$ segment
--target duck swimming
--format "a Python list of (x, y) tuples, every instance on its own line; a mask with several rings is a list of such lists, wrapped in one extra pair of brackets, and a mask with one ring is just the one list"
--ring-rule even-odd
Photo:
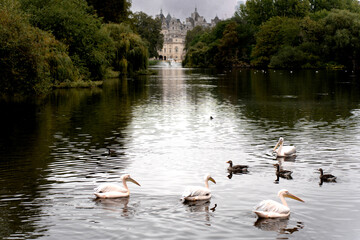
[(130, 193), (126, 182), (129, 181), (134, 183), (140, 186), (138, 182), (131, 178), (129, 174), (126, 174), (121, 176), (122, 184), (123, 182), (123, 187), (120, 186), (116, 184), (108, 183), (101, 184), (101, 185), (94, 189), (95, 191), (94, 193), (97, 198), (112, 198), (129, 197)]
[(279, 178), (280, 177), (288, 179), (292, 179), (292, 175), (291, 177), (292, 171), (288, 170), (281, 169), (279, 164), (273, 164), (276, 169), (278, 170), (276, 170), (276, 174)]
[(186, 187), (181, 199), (184, 203), (186, 201), (190, 201), (209, 200), (211, 197), (211, 191), (209, 188), (208, 180), (209, 181), (211, 181), (216, 184), (216, 181), (209, 175), (211, 174), (207, 174), (204, 178), (205, 183), (205, 187), (196, 186)]
[(246, 165), (233, 165), (233, 162), (230, 160), (225, 163), (229, 163), (229, 167), (226, 169), (230, 172), (238, 173), (243, 172), (247, 172), (248, 170), (248, 166)]
[(318, 170), (320, 173), (320, 178), (322, 182), (336, 182), (336, 177), (331, 174), (323, 174), (323, 170), (324, 169), (320, 168)]
[(287, 157), (294, 156), (296, 154), (296, 150), (295, 146), (283, 146), (284, 140), (281, 136), (273, 150), (273, 152), (276, 152), (278, 158), (279, 157)]

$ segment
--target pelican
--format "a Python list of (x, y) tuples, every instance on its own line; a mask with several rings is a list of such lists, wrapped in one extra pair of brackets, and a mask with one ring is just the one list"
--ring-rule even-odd
[(122, 184), (123, 182), (123, 187), (120, 186), (116, 184), (106, 183), (101, 185), (94, 189), (95, 190), (94, 194), (95, 194), (97, 198), (114, 198), (127, 197), (131, 194), (129, 190), (126, 182), (129, 181), (134, 183), (140, 186), (138, 182), (131, 178), (129, 174), (126, 174), (121, 176)]
[(287, 204), (284, 197), (288, 197), (299, 201), (304, 202), (303, 200), (288, 192), (289, 191), (285, 189), (278, 191), (278, 195), (281, 200), (282, 204), (279, 203), (272, 200), (264, 200), (259, 203), (256, 207), (255, 213), (256, 213), (258, 217), (263, 218), (285, 218), (289, 216), (290, 214), (290, 209)]
[(247, 170), (248, 166), (246, 165), (233, 165), (233, 162), (230, 160), (225, 163), (229, 163), (228, 171), (231, 172), (247, 172)]
[(295, 146), (283, 146), (284, 139), (281, 137), (280, 136), (279, 140), (273, 150), (273, 152), (275, 152), (277, 153), (277, 157), (283, 157), (294, 156), (296, 152), (296, 150)]
[(323, 170), (324, 169), (320, 168), (317, 170), (320, 171), (320, 177), (321, 181), (326, 182), (334, 182), (336, 181), (336, 177), (330, 174), (323, 174)]
[(209, 175), (211, 174), (207, 174), (204, 178), (205, 183), (205, 187), (196, 187), (198, 186), (186, 187), (186, 188), (181, 198), (183, 202), (188, 201), (192, 201), (207, 200), (211, 198), (211, 191), (209, 188), (208, 180), (209, 181), (211, 181), (216, 184), (216, 181)]
[(275, 168), (276, 166), (277, 172), (276, 170), (276, 175), (281, 177), (283, 178), (292, 179), (292, 175), (291, 177), (292, 171), (288, 170), (280, 169), (280, 165), (278, 164), (274, 164), (273, 164)]

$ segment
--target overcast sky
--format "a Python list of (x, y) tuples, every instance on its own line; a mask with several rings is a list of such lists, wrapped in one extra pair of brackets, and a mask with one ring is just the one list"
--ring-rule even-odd
[(132, 0), (132, 5), (131, 10), (134, 12), (142, 11), (151, 16), (155, 17), (155, 15), (159, 14), (162, 8), (165, 17), (169, 12), (172, 17), (175, 17), (183, 21), (193, 13), (196, 6), (198, 12), (200, 16), (204, 16), (207, 22), (210, 22), (217, 15), (220, 19), (224, 19), (232, 17), (235, 11), (238, 2), (243, 2), (245, 1), (233, 0)]

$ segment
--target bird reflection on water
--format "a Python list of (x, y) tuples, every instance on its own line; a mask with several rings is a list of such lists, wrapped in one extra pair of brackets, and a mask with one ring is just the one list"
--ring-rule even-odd
[(248, 172), (240, 172), (236, 173), (234, 172), (228, 171), (228, 173), (227, 177), (230, 179), (232, 179), (233, 175), (239, 175), (248, 174)]
[(291, 234), (300, 230), (304, 228), (304, 226), (302, 222), (297, 222), (295, 227), (289, 228), (288, 229), (289, 219), (287, 218), (280, 219), (278, 218), (274, 219), (258, 218), (256, 222), (255, 221), (254, 226), (264, 231), (272, 231), (277, 232), (281, 234)]
[[(211, 225), (210, 222), (211, 218), (216, 210), (217, 206), (217, 204), (213, 204), (215, 205), (211, 207), (210, 202), (209, 200), (201, 200), (203, 201), (186, 202), (182, 203), (188, 207), (187, 210), (192, 213), (205, 213), (205, 215), (204, 215), (206, 223), (205, 224), (209, 226)], [(200, 215), (192, 215), (197, 217)]]
[(295, 161), (297, 157), (297, 155), (293, 155), (291, 156), (281, 157), (277, 157), (276, 160), (279, 161), (280, 166), (282, 164), (280, 163), (287, 162), (295, 162)]
[(117, 212), (121, 212), (121, 215), (124, 217), (128, 217), (134, 215), (135, 210), (134, 212), (131, 207), (128, 207), (129, 199), (129, 197), (126, 197), (122, 198), (115, 198), (111, 199), (97, 198), (93, 200), (96, 204), (97, 205), (103, 207), (103, 209), (110, 211)]

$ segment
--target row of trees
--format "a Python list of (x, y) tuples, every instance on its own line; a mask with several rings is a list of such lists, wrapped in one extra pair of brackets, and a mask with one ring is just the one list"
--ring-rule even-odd
[(213, 29), (196, 28), (189, 32), (186, 41), (187, 54), (184, 63), (188, 66), (213, 66), (222, 67), (243, 66), (282, 68), (305, 68), (346, 67), (354, 69), (359, 68), (360, 38), (360, 7), (357, 0), (333, 0), (329, 1), (317, 0), (249, 0), (241, 5), (233, 17), (220, 23)]
[(162, 46), (161, 23), (143, 13), (130, 13), (131, 0), (109, 0), (105, 1), (87, 0), (3, 0), (0, 3), (0, 94), (11, 95), (36, 94), (46, 93), (58, 84), (85, 81), (102, 80), (111, 68), (123, 74), (130, 73), (147, 68), (149, 56), (153, 56), (157, 54), (156, 48)]

